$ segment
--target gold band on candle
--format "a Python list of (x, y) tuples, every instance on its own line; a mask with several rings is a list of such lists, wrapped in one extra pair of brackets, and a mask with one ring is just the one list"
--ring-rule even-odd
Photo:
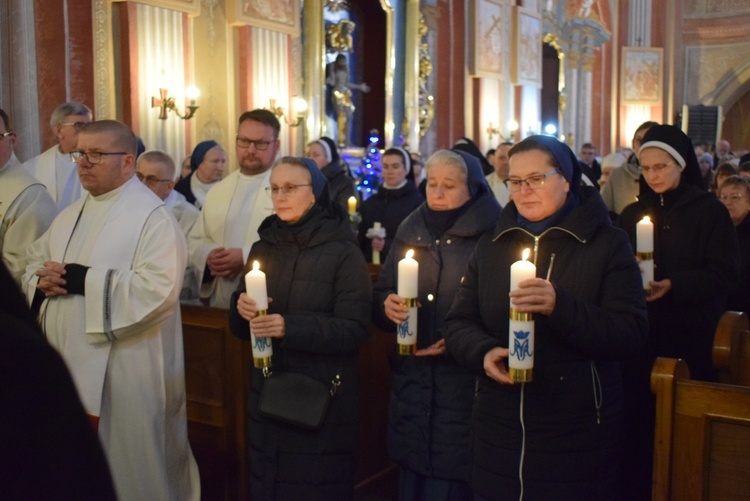
[(268, 310), (266, 309), (262, 309), (264, 310), (258, 310), (257, 314), (255, 315), (259, 316), (263, 316), (268, 315)]
[(644, 261), (647, 260), (653, 260), (654, 258), (654, 253), (652, 252), (636, 252), (636, 256), (639, 258)]
[(266, 356), (268, 357), (257, 358), (253, 358), (254, 367), (257, 368), (263, 368), (270, 367), (272, 364), (272, 356)]
[(524, 322), (529, 321), (533, 321), (533, 314), (529, 312), (519, 312), (514, 308), (510, 308), (509, 315), (510, 320)]
[(416, 344), (407, 345), (405, 344), (398, 344), (398, 355), (412, 355), (417, 352), (416, 348)]
[(404, 304), (405, 306), (410, 308), (413, 307), (417, 307), (417, 298), (404, 298)]
[(653, 291), (652, 287), (647, 289), (644, 289), (644, 290), (646, 297), (650, 297), (652, 295)]
[(516, 382), (528, 382), (532, 381), (533, 377), (533, 368), (524, 369), (514, 368), (509, 368), (509, 374), (511, 379)]

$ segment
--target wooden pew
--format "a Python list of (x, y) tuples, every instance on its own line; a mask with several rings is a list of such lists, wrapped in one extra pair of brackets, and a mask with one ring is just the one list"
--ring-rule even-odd
[[(204, 500), (234, 500), (249, 499), (249, 467), (247, 459), (246, 426), (252, 355), (250, 343), (235, 338), (228, 330), (227, 310), (197, 306), (183, 305), (182, 309), (189, 439), (200, 470)], [(395, 337), (370, 327), (370, 336), (360, 351), (359, 366), (359, 434), (357, 448), (355, 487), (355, 498), (395, 499), (397, 492), (397, 471), (387, 456), (386, 441), (387, 407), (391, 384), (391, 369), (387, 358), (396, 352)]]
[(748, 319), (747, 314), (741, 312), (727, 311), (721, 318), (715, 333), (712, 357), (714, 367), (719, 371), (719, 380), (723, 383), (750, 386), (750, 330), (748, 330)]
[(685, 361), (659, 357), (654, 364), (651, 376), (651, 389), (656, 395), (656, 427), (654, 453), (653, 501), (677, 500), (682, 501), (747, 499), (750, 492), (750, 387), (692, 381)]

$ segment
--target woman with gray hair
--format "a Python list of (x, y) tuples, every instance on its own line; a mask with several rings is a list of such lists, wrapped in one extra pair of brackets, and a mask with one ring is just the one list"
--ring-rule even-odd
[(446, 356), (443, 335), (443, 320), (454, 298), (467, 262), (480, 236), (494, 226), (500, 214), (500, 207), (486, 182), (478, 159), (462, 151), (439, 150), (426, 161), (426, 201), (410, 214), (398, 228), (391, 249), (375, 287), (373, 320), (384, 330), (395, 333), (395, 325), (407, 319), (408, 312), (403, 299), (396, 292), (397, 264), (411, 248), (419, 265), (417, 350), (414, 355), (397, 357), (393, 364), (393, 382), (389, 408), (388, 445), (390, 456), (400, 467), (399, 499), (404, 500), (472, 500), (472, 493), (468, 483), (470, 474), (470, 421), (474, 390), (474, 375)]

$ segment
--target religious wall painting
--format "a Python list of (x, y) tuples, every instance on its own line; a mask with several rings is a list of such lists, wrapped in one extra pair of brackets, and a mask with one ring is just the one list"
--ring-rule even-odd
[(227, 6), (229, 22), (234, 25), (249, 25), (289, 34), (298, 37), (300, 33), (300, 9), (299, 0), (227, 0)]
[(471, 5), (472, 9), (471, 15), (473, 30), (471, 58), (471, 75), (505, 80), (505, 73), (509, 60), (510, 37), (508, 27), (511, 21), (511, 15), (510, 0), (474, 0)]
[(661, 104), (663, 91), (663, 48), (623, 47), (622, 50), (620, 92), (621, 104), (636, 105), (656, 105)]
[(514, 12), (513, 61), (511, 65), (511, 77), (514, 85), (526, 85), (541, 87), (542, 73), (542, 23), (541, 16), (537, 13), (521, 7), (515, 7)]
[[(200, 14), (200, 0), (136, 0), (138, 1), (133, 3), (139, 3), (186, 13), (196, 16)], [(113, 0), (113, 3), (128, 1), (133, 1), (131, 0)]]

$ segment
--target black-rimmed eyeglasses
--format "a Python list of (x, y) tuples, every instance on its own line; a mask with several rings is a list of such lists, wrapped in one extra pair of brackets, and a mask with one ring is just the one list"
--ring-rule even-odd
[(79, 161), (85, 157), (87, 161), (91, 164), (97, 164), (101, 162), (104, 156), (115, 155), (127, 155), (127, 152), (103, 152), (91, 151), (87, 152), (81, 151), (73, 151), (69, 153), (71, 158), (75, 163)]

